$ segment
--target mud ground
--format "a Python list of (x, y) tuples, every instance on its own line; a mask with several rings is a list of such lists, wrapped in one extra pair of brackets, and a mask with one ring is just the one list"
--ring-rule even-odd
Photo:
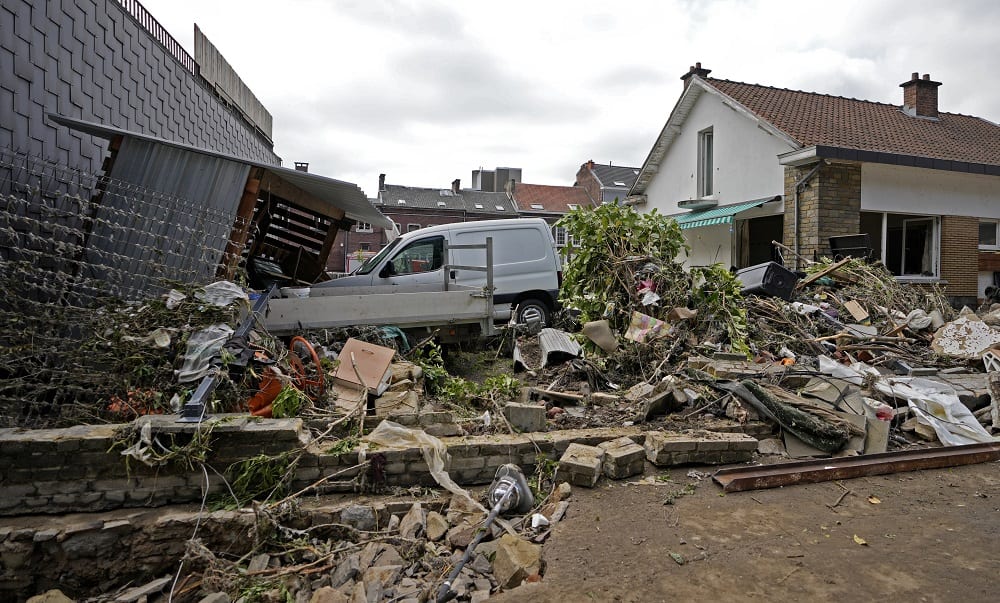
[[(647, 464), (646, 485), (602, 481), (597, 489), (575, 488), (566, 518), (555, 527), (543, 550), (548, 567), (542, 580), (490, 598), (497, 602), (590, 601), (652, 602), (657, 601), (1000, 601), (1000, 462), (972, 466), (898, 474), (750, 492), (726, 494), (707, 478), (700, 481), (688, 476), (689, 468), (661, 471)], [(850, 492), (834, 507), (846, 488)]]

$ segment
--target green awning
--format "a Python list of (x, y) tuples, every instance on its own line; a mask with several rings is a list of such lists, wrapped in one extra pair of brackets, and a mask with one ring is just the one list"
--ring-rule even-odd
[(732, 223), (734, 216), (744, 211), (761, 206), (768, 202), (780, 199), (780, 195), (724, 206), (673, 216), (682, 229), (688, 229), (707, 226)]

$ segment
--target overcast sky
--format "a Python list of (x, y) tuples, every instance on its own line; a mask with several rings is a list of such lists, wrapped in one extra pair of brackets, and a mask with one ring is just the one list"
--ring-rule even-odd
[(374, 197), (380, 172), (393, 184), (447, 188), (456, 177), (469, 187), (473, 168), (521, 167), (525, 183), (572, 185), (578, 166), (587, 160), (618, 165), (641, 166), (683, 88), (679, 77), (698, 60), (717, 78), (901, 104), (903, 83), (915, 70), (943, 83), (939, 89), (940, 109), (1000, 121), (1000, 4), (994, 0), (925, 1), (917, 0), (812, 2), (768, 0), (533, 1), (227, 0), (140, 0), (191, 54), (196, 22), (274, 117), (274, 148), (287, 166), (307, 160), (311, 172), (356, 183)]

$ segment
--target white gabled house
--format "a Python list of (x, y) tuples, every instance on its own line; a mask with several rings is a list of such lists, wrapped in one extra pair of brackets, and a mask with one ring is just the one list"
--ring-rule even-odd
[[(937, 82), (915, 75), (903, 85), (903, 104), (894, 105), (708, 78), (709, 70), (696, 63), (682, 78), (685, 87), (642, 167), (626, 201), (641, 211), (655, 209), (678, 219), (691, 246), (690, 266), (719, 262), (739, 268), (772, 260), (774, 239), (810, 258), (830, 254), (830, 237), (866, 234), (873, 254), (902, 280), (941, 283), (956, 300), (973, 304), (1000, 271), (1000, 126), (985, 119), (937, 111)], [(786, 253), (785, 262), (794, 265), (795, 258)]]

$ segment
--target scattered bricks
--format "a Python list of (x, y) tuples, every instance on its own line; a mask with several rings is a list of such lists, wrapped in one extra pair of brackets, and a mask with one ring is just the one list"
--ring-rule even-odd
[(668, 466), (688, 463), (707, 464), (716, 464), (749, 461), (758, 444), (755, 438), (741, 433), (721, 433), (702, 431), (687, 431), (679, 433), (647, 432), (645, 443), (646, 459), (658, 466)]
[(509, 403), (504, 408), (504, 415), (510, 423), (513, 428), (519, 432), (536, 432), (545, 430), (546, 415), (545, 406), (531, 404)]
[(448, 470), (455, 470), (459, 471), (469, 469), (482, 469), (486, 464), (486, 460), (482, 457), (456, 458), (453, 456)]
[(459, 424), (455, 423), (433, 423), (423, 428), (427, 434), (436, 437), (452, 437), (465, 435), (465, 432)]
[(600, 448), (572, 443), (561, 457), (558, 470), (571, 484), (589, 487), (593, 487), (600, 477), (605, 451)]
[(299, 480), (310, 482), (318, 480), (321, 476), (321, 472), (319, 467), (299, 467), (295, 473), (295, 478)]
[(647, 460), (658, 466), (668, 466), (674, 463), (671, 458), (672, 453), (692, 451), (697, 448), (697, 440), (683, 435), (661, 432), (647, 432), (644, 446)]
[(645, 458), (645, 448), (637, 444), (627, 437), (622, 437), (617, 439), (601, 443), (597, 447), (604, 450), (605, 454), (602, 465), (603, 474), (612, 479), (619, 479), (643, 473)]
[(422, 426), (427, 426), (437, 424), (447, 424), (454, 423), (453, 413), (445, 411), (433, 411), (431, 412), (423, 412), (418, 415), (418, 424)]

